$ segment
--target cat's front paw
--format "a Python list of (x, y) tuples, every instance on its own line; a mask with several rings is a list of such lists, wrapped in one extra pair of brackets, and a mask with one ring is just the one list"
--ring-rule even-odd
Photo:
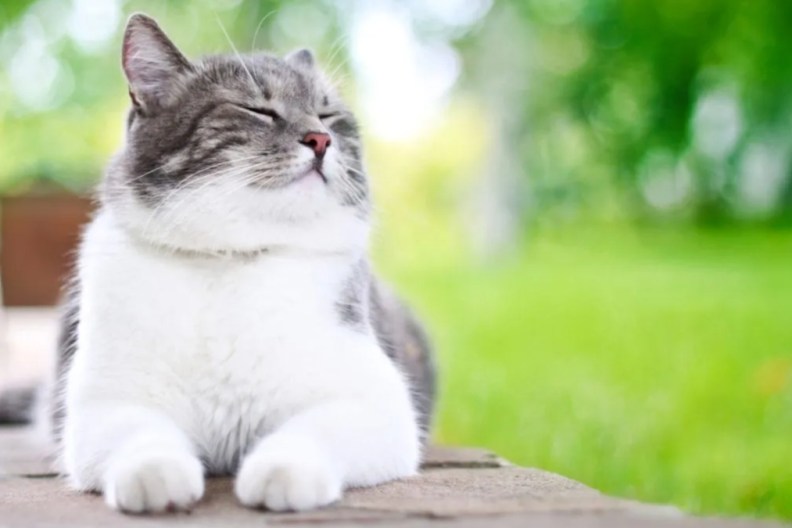
[(140, 513), (189, 510), (193, 503), (200, 499), (204, 492), (203, 468), (199, 460), (191, 453), (166, 451), (161, 452), (145, 450), (112, 462), (105, 476), (104, 485), (105, 501), (113, 508), (126, 513)]
[(236, 495), (242, 504), (255, 508), (265, 508), (275, 511), (304, 511), (327, 505), (339, 499), (342, 493), (342, 482), (329, 463), (316, 453), (297, 450), (262, 450), (254, 453), (245, 460), (237, 477), (235, 485)]

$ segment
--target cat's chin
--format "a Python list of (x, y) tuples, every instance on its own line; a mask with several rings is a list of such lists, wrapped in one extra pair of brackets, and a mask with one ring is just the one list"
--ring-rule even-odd
[(320, 175), (309, 169), (289, 185), (269, 188), (230, 182), (197, 193), (186, 190), (183, 195), (170, 196), (168, 202), (150, 205), (140, 200), (130, 188), (116, 188), (104, 194), (104, 209), (112, 213), (115, 223), (140, 243), (174, 254), (217, 256), (235, 255), (246, 256), (257, 255), (270, 251), (274, 248), (324, 252), (357, 252), (366, 247), (369, 229), (369, 217), (358, 209), (340, 204), (332, 189), (333, 182), (325, 183)]
[(310, 185), (321, 184), (322, 187), (328, 183), (328, 168), (323, 168), (319, 165), (312, 164), (312, 165), (297, 172), (291, 179), (291, 184), (296, 185)]
[(280, 182), (274, 184), (269, 181), (261, 181), (253, 180), (248, 187), (265, 191), (274, 191), (289, 187), (321, 184), (323, 186), (328, 183), (328, 179), (323, 171), (312, 168), (300, 172), (293, 175), (284, 177)]
[[(152, 211), (138, 205), (117, 203), (105, 208), (118, 226), (128, 233), (136, 242), (167, 253), (200, 256), (230, 256), (251, 257), (275, 251), (291, 250), (326, 253), (357, 253), (366, 250), (370, 228), (369, 219), (356, 213), (354, 209), (341, 206), (329, 201), (326, 186), (318, 176), (311, 176), (286, 188), (276, 191), (250, 188), (249, 201), (243, 199), (223, 210), (204, 210), (202, 214), (185, 215), (180, 222), (162, 221), (151, 217)], [(299, 203), (304, 203), (302, 214), (295, 214)]]
[(328, 180), (324, 173), (321, 171), (316, 169), (312, 169), (301, 175), (297, 180), (297, 182), (308, 182), (309, 184), (319, 182), (317, 183), (326, 184)]

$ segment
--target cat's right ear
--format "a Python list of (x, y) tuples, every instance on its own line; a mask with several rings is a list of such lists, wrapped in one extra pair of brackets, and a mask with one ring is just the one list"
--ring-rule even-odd
[(172, 92), (181, 75), (193, 69), (192, 65), (182, 54), (159, 27), (155, 20), (141, 13), (134, 13), (128, 20), (124, 34), (122, 52), (122, 66), (128, 82), (130, 96), (134, 105), (143, 110), (149, 110), (163, 104)]

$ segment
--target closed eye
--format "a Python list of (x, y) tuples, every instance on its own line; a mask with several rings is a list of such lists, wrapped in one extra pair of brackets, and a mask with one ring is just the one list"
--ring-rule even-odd
[(274, 121), (281, 119), (281, 116), (275, 111), (268, 108), (240, 106), (246, 111), (260, 115), (266, 116), (270, 118)]
[(331, 112), (333, 113), (328, 113), (318, 114), (319, 119), (322, 120), (330, 119), (339, 115), (339, 113), (335, 112)]

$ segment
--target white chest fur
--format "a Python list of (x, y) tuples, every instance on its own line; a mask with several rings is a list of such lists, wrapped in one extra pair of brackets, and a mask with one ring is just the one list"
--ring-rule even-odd
[[(140, 406), (158, 411), (183, 431), (210, 472), (227, 473), (235, 470), (241, 459), (260, 440), (305, 411), (328, 402), (354, 400), (378, 402), (379, 410), (407, 423), (405, 434), (417, 438), (406, 385), (394, 366), (379, 349), (370, 330), (343, 326), (334, 305), (358, 257), (351, 255), (311, 255), (281, 252), (246, 258), (200, 257), (167, 254), (136, 244), (120, 233), (109, 218), (98, 218), (87, 234), (80, 262), (81, 298), (78, 350), (68, 377), (66, 439), (67, 459), (70, 439), (78, 438), (82, 427), (94, 427), (96, 405)], [(417, 444), (406, 452), (407, 459), (416, 458)]]

